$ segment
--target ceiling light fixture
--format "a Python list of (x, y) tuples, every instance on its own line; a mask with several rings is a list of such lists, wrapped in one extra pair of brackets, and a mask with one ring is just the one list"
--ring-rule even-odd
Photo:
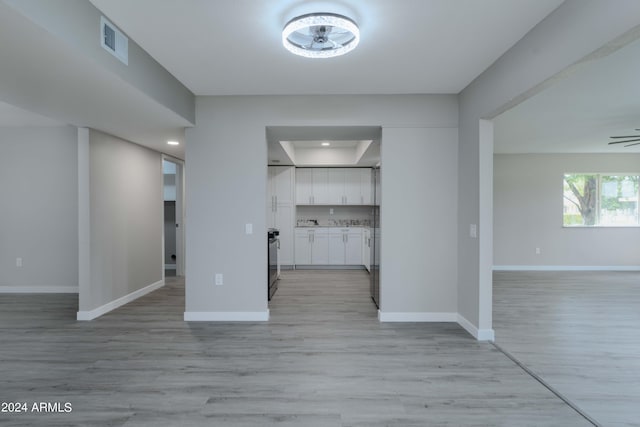
[(294, 54), (310, 58), (328, 58), (343, 55), (354, 49), (359, 44), (360, 34), (357, 24), (352, 20), (342, 15), (330, 13), (313, 13), (295, 17), (285, 25), (282, 34), (282, 41), (285, 48)]
[(179, 142), (174, 140), (171, 140), (166, 142), (168, 143), (166, 144), (171, 145), (175, 145), (173, 146), (179, 145)]
[(322, 142), (321, 145), (327, 147), (325, 146), (330, 146), (330, 142)]

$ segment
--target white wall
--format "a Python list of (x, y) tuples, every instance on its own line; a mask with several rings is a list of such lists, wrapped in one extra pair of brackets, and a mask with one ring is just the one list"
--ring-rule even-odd
[[(494, 162), (494, 265), (502, 267), (539, 267), (578, 266), (640, 267), (640, 252), (637, 245), (640, 240), (640, 227), (592, 228), (562, 228), (563, 200), (563, 177), (565, 173), (575, 172), (596, 173), (640, 173), (640, 154), (630, 154), (612, 155), (595, 154), (535, 155), (496, 155)], [(536, 256), (534, 248), (541, 248), (541, 253)]]
[[(0, 204), (0, 291), (33, 292), (78, 292), (77, 190), (77, 162), (76, 129), (70, 126), (43, 128), (0, 128)], [(23, 265), (20, 269), (15, 264), (18, 257), (22, 257)]]
[(381, 179), (382, 188), (381, 225), (381, 312), (396, 313), (385, 316), (406, 320), (412, 319), (405, 313), (418, 313), (413, 320), (457, 321), (457, 196), (457, 129), (414, 129), (383, 128)]
[[(187, 209), (189, 216), (187, 240), (186, 320), (267, 319), (266, 274), (267, 267), (265, 209), (267, 166), (266, 126), (383, 126), (383, 167), (389, 159), (389, 170), (382, 173), (385, 187), (411, 198), (414, 206), (429, 206), (432, 202), (429, 197), (446, 195), (444, 190), (405, 193), (406, 189), (426, 188), (430, 183), (421, 181), (426, 177), (432, 178), (431, 172), (422, 171), (422, 167), (440, 162), (454, 171), (457, 163), (450, 156), (456, 145), (455, 137), (437, 138), (427, 128), (450, 128), (447, 132), (454, 132), (457, 122), (457, 101), (454, 95), (406, 95), (402, 96), (307, 96), (197, 97), (196, 127), (187, 129)], [(455, 311), (455, 285), (425, 277), (422, 265), (408, 264), (405, 259), (421, 253), (426, 261), (434, 253), (422, 241), (407, 235), (406, 225), (398, 222), (424, 217), (414, 213), (408, 216), (404, 203), (385, 203), (383, 194), (382, 217), (383, 225), (382, 290), (410, 297), (382, 299), (382, 310), (392, 309), (397, 312)], [(456, 226), (417, 221), (413, 226), (414, 235), (446, 235), (455, 247)], [(456, 276), (457, 263), (430, 261), (432, 277)], [(402, 233), (405, 240), (384, 242), (385, 236)], [(453, 184), (445, 183), (447, 202), (456, 191)], [(224, 286), (214, 286), (215, 273), (224, 274)], [(245, 235), (245, 222), (254, 224), (254, 235)], [(402, 280), (397, 280), (384, 271), (393, 272), (403, 269)], [(429, 300), (430, 295), (439, 295), (437, 301)], [(416, 156), (427, 156), (422, 164)], [(413, 165), (413, 169), (402, 166), (404, 162)], [(444, 142), (452, 145), (446, 149), (442, 146)], [(417, 295), (421, 298), (409, 300)]]
[[(459, 265), (458, 306), (460, 314), (473, 326), (477, 328), (479, 336), (492, 337), (492, 295), (493, 201), (491, 197), (493, 168), (492, 161), (493, 147), (481, 133), (491, 133), (482, 119), (491, 119), (553, 83), (553, 78), (560, 78), (571, 68), (591, 55), (596, 56), (613, 50), (637, 36), (640, 19), (640, 2), (629, 0), (615, 2), (615, 7), (607, 0), (567, 0), (532, 30), (460, 93), (459, 184)], [(478, 224), (478, 239), (469, 239), (469, 224)], [(602, 25), (602, 16), (606, 16), (607, 25)]]
[[(89, 202), (87, 229), (89, 253), (87, 270), (86, 283), (80, 283), (80, 308), (79, 319), (88, 319), (114, 308), (114, 302), (137, 296), (141, 290), (162, 284), (163, 272), (162, 236), (163, 230), (163, 194), (161, 154), (109, 135), (90, 129), (89, 134), (88, 172), (90, 181), (89, 190)], [(86, 237), (81, 227), (81, 243)]]

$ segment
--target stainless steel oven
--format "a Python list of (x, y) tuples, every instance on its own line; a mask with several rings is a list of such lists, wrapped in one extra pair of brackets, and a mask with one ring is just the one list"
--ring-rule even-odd
[(267, 290), (268, 296), (268, 300), (271, 300), (277, 289), (278, 271), (279, 230), (271, 228), (267, 232), (268, 240), (268, 286)]

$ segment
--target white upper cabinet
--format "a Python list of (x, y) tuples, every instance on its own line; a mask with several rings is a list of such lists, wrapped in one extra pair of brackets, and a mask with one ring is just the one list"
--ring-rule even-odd
[(296, 204), (301, 205), (330, 204), (328, 192), (329, 187), (328, 182), (328, 172), (327, 168), (296, 168)]
[(337, 204), (348, 205), (362, 205), (360, 168), (331, 168), (329, 171), (329, 196), (330, 204), (337, 205)]
[(313, 184), (312, 169), (300, 168), (296, 168), (296, 204), (301, 205), (312, 204), (313, 190)]
[(313, 186), (313, 204), (329, 204), (328, 169), (326, 168), (312, 168)]
[(362, 205), (373, 205), (373, 198), (372, 175), (372, 170), (369, 168), (359, 168), (360, 174), (360, 186)]
[(270, 190), (272, 195), (275, 196), (275, 203), (288, 203), (293, 204), (294, 187), (295, 179), (294, 175), (295, 171), (295, 167), (285, 166), (269, 166)]
[(297, 168), (296, 173), (296, 204), (301, 205), (368, 205), (372, 203), (371, 188), (371, 169), (367, 168)]
[(329, 204), (334, 205), (339, 205), (343, 204), (344, 198), (344, 169), (338, 168), (328, 169), (328, 198)]

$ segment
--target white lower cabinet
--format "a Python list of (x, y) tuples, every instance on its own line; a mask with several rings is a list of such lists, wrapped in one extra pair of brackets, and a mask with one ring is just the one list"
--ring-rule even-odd
[(370, 272), (371, 242), (371, 236), (370, 229), (363, 229), (362, 238), (362, 258), (364, 267)]
[(309, 234), (307, 229), (301, 229), (295, 228), (295, 264), (300, 265), (311, 265), (311, 251), (312, 247)]
[(313, 227), (300, 227), (295, 229), (295, 263), (298, 265), (363, 265), (363, 250), (362, 246), (363, 232), (363, 228), (335, 228)]
[(344, 235), (340, 230), (336, 230), (332, 229), (329, 233), (329, 265), (345, 265), (345, 250)]
[(362, 250), (362, 229), (358, 228), (351, 228), (346, 236), (345, 247), (345, 265), (363, 265)]
[(324, 228), (295, 228), (295, 263), (298, 265), (325, 265), (329, 264), (329, 240), (328, 229)]
[(362, 265), (362, 228), (339, 228), (329, 230), (329, 264), (334, 265)]

